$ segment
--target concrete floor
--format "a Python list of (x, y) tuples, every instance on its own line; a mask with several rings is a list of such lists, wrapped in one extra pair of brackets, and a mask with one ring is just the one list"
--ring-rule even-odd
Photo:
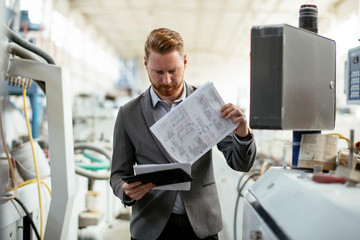
[(122, 220), (116, 219), (110, 225), (106, 226), (108, 227), (103, 229), (102, 234), (103, 240), (112, 240), (116, 239), (123, 240), (130, 240), (129, 221), (127, 220)]
[(129, 221), (130, 220), (124, 220), (116, 219), (109, 223), (104, 221), (100, 225), (85, 227), (87, 228), (79, 229), (78, 232), (78, 240), (130, 240)]

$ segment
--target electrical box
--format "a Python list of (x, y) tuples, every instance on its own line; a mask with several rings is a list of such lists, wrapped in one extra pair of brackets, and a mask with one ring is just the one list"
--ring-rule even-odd
[(348, 51), (347, 69), (346, 74), (346, 90), (347, 104), (360, 104), (360, 61), (359, 63), (360, 57), (360, 47), (355, 47), (357, 48), (353, 48)]
[(284, 24), (279, 25), (256, 26), (251, 29), (251, 58), (250, 125), (253, 129), (313, 130), (329, 130), (335, 127), (336, 96), (336, 74), (335, 41), (306, 30)]

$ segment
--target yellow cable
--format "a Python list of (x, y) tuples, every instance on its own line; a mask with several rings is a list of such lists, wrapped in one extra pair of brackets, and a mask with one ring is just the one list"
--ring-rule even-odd
[(32, 134), (30, 126), (29, 119), (27, 114), (26, 99), (26, 88), (23, 88), (23, 96), (24, 110), (29, 137), (31, 145), (34, 162), (34, 164), (36, 172), (38, 189), (39, 202), (40, 212), (40, 239), (43, 239), (43, 211), (42, 207), (41, 190), (41, 186), (40, 184), (41, 182), (39, 174), (35, 152), (33, 141)]
[[(32, 180), (28, 180), (24, 182), (23, 183), (18, 185), (18, 188), (20, 188), (27, 185), (32, 183), (37, 182), (37, 179), (30, 179)], [(50, 194), (50, 196), (52, 196), (52, 192), (49, 186), (42, 180), (40, 180), (43, 185), (47, 188)], [(8, 190), (8, 192), (11, 192), (15, 189), (11, 188), (13, 189)]]
[(4, 201), (11, 200), (15, 198), (17, 194), (17, 188), (18, 190), (16, 177), (13, 164), (11, 160), (10, 154), (7, 147), (6, 143), (5, 134), (3, 127), (2, 117), (1, 108), (0, 110), (0, 127), (2, 139), (3, 147), (6, 154), (6, 155), (10, 169), (10, 171), (14, 186), (14, 193), (12, 196), (8, 197), (2, 197), (1, 200)]
[(350, 140), (341, 134), (337, 133), (331, 133), (326, 135), (335, 135), (339, 137), (341, 139), (345, 140), (347, 143), (349, 149), (350, 147)]

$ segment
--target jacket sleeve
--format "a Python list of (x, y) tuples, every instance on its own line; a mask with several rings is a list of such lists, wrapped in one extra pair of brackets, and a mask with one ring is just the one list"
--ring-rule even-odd
[(238, 141), (234, 135), (235, 134), (230, 134), (217, 144), (218, 149), (222, 152), (226, 160), (228, 165), (233, 169), (237, 171), (248, 172), (251, 168), (253, 166), (256, 154), (256, 146), (254, 137), (253, 135), (252, 139), (244, 144)]
[(115, 195), (120, 198), (123, 204), (130, 206), (136, 202), (125, 194), (122, 188), (123, 183), (122, 176), (133, 175), (133, 166), (135, 162), (135, 155), (134, 148), (124, 126), (123, 115), (123, 110), (124, 109), (120, 108), (117, 116), (114, 128), (113, 141), (113, 151), (111, 167), (110, 184), (112, 188)]

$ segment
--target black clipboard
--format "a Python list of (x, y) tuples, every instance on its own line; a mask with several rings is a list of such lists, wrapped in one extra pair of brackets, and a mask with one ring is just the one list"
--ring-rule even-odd
[(152, 183), (156, 186), (160, 186), (179, 183), (184, 182), (192, 181), (193, 178), (182, 169), (180, 168), (175, 168), (173, 169), (163, 170), (159, 171), (141, 174), (129, 176), (125, 176), (122, 178), (125, 182), (130, 183), (132, 183), (138, 181), (142, 182), (143, 184), (148, 183)]

